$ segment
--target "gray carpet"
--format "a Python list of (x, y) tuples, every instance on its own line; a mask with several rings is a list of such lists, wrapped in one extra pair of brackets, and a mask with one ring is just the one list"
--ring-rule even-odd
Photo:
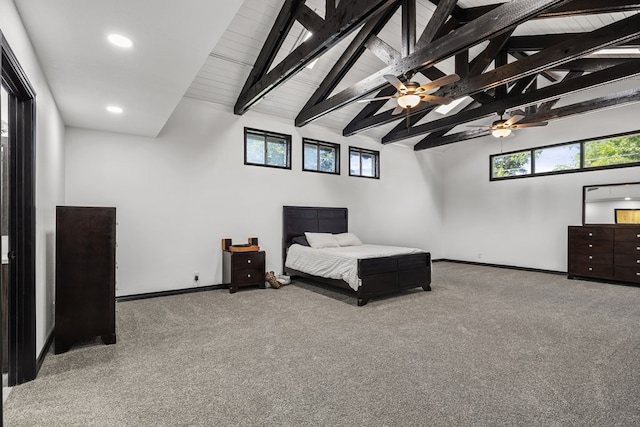
[(351, 426), (640, 426), (640, 288), (567, 279), (563, 276), (448, 263), (435, 263), (431, 292), (411, 291), (356, 307), (354, 298), (298, 282), (277, 290), (246, 289), (232, 295), (225, 290), (117, 303), (117, 345), (105, 346), (98, 341), (85, 343), (62, 355), (48, 354), (37, 380), (14, 388), (6, 404), (4, 416), (6, 426)]

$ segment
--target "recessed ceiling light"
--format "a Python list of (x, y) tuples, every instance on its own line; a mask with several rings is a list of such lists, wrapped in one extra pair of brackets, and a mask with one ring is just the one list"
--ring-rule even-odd
[(121, 114), (123, 111), (123, 109), (121, 107), (113, 105), (111, 105), (106, 107), (107, 111), (108, 111), (111, 113), (117, 114)]
[(117, 34), (111, 34), (107, 37), (109, 41), (110, 42), (118, 47), (129, 48), (133, 46), (133, 44), (132, 40), (124, 36)]
[(629, 201), (632, 199), (629, 197), (625, 197), (624, 199), (625, 201)]

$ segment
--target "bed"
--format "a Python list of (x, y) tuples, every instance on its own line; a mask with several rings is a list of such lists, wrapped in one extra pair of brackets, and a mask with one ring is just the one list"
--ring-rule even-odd
[(348, 232), (348, 208), (307, 207), (299, 206), (283, 206), (283, 230), (282, 247), (283, 270), (287, 275), (307, 278), (317, 282), (339, 287), (353, 293), (357, 300), (357, 306), (364, 306), (371, 298), (421, 286), (424, 291), (431, 291), (431, 264), (430, 253), (418, 250), (398, 255), (380, 256), (363, 258), (354, 260), (356, 266), (358, 285), (355, 290), (350, 283), (342, 279), (329, 278), (307, 273), (287, 266), (287, 256), (290, 249), (294, 244), (293, 239), (305, 235), (305, 232), (339, 234)]

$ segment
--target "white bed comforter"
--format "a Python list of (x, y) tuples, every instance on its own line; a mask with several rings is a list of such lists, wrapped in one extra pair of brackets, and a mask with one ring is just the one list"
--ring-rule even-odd
[(316, 249), (294, 243), (288, 250), (285, 266), (308, 274), (328, 278), (344, 280), (356, 291), (359, 287), (361, 282), (357, 274), (357, 259), (372, 258), (407, 254), (424, 253), (422, 249), (391, 246), (372, 245), (368, 244), (354, 246), (350, 246)]

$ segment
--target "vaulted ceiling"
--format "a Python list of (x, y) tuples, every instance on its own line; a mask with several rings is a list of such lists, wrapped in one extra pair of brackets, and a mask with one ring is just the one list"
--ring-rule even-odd
[[(187, 96), (232, 106), (236, 115), (251, 110), (289, 118), (299, 127), (312, 123), (342, 130), (344, 136), (364, 133), (380, 139), (382, 143), (401, 142), (420, 150), (489, 135), (488, 127), (470, 128), (469, 123), (490, 123), (501, 114), (522, 110), (519, 125), (547, 122), (604, 108), (620, 107), (640, 101), (640, 2), (616, 0), (514, 0), (502, 4), (481, 0), (307, 0), (246, 0), (187, 91)], [(461, 76), (459, 80), (436, 90), (433, 95), (463, 100), (452, 111), (442, 114), (435, 104), (424, 102), (400, 115), (394, 115), (395, 98), (362, 103), (357, 100), (395, 95), (396, 90), (383, 76), (390, 75), (424, 84), (452, 73)], [(570, 95), (617, 81), (631, 82), (625, 90), (569, 103)], [(605, 55), (600, 50), (611, 47), (629, 48)]]

